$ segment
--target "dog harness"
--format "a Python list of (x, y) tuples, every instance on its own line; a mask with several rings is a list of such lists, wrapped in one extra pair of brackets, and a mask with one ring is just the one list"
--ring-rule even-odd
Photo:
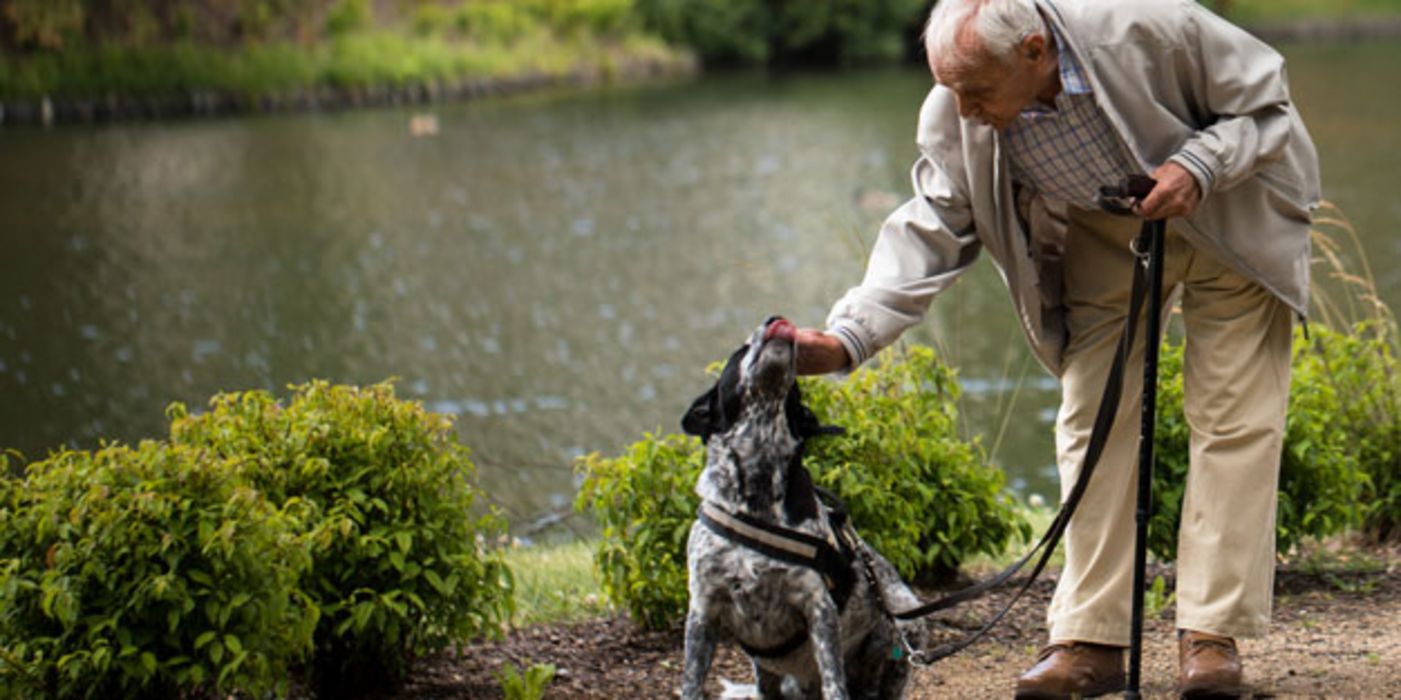
[[(843, 610), (856, 584), (856, 572), (853, 566), (854, 552), (852, 546), (840, 535), (830, 539), (765, 522), (742, 513), (730, 512), (711, 502), (702, 502), (697, 514), (698, 521), (721, 537), (777, 560), (811, 569), (820, 574), (839, 611)], [(775, 647), (755, 648), (740, 642), (745, 652), (755, 657), (776, 658), (785, 656), (799, 648), (808, 638), (804, 631)], [(842, 533), (848, 522), (845, 510), (834, 508), (827, 515), (833, 533)]]

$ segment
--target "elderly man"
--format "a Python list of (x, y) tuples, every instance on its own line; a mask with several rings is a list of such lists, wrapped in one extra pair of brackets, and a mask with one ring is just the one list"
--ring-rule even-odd
[[(931, 14), (925, 38), (935, 83), (920, 112), (913, 198), (887, 218), (873, 250), (864, 279), (833, 306), (826, 331), (800, 331), (800, 372), (821, 374), (858, 365), (921, 319), (933, 297), (952, 283), (985, 248), (1000, 268), (1033, 352), (1064, 387), (1055, 440), (1063, 493), (1075, 482), (1126, 309), (1135, 258), (1129, 247), (1140, 221), (1097, 211), (1095, 194), (1129, 173), (1150, 174), (1158, 184), (1135, 210), (1147, 219), (1167, 219), (1165, 287), (1180, 290), (1187, 339), (1184, 374), (1192, 450), (1178, 545), (1177, 622), (1180, 651), (1179, 690), (1190, 696), (1239, 692), (1244, 687), (1235, 638), (1262, 635), (1269, 624), (1272, 599), (1276, 489), (1289, 381), (1291, 319), (1306, 311), (1310, 213), (1319, 198), (1316, 152), (1288, 94), (1283, 59), (1269, 47), (1189, 0), (941, 0)], [(1137, 419), (1142, 389), (1140, 372), (1129, 372), (1117, 421), (1087, 494), (1065, 537), (1066, 563), (1048, 612), (1050, 643), (1017, 683), (1016, 697), (1055, 698), (1113, 693), (1124, 686), (1123, 648), (1129, 644)]]

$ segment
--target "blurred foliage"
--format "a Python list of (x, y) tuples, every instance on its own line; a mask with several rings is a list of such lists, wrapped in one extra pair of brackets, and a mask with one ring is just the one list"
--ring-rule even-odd
[(1401, 0), (1203, 0), (1203, 4), (1219, 14), (1237, 22), (1301, 21), (1321, 19), (1353, 18), (1401, 13)]
[(582, 72), (607, 79), (636, 64), (683, 67), (689, 58), (644, 32), (631, 0), (471, 0), (466, 2), (343, 0), (153, 0), (0, 0), (0, 98), (160, 97), (208, 90), (251, 105), (264, 96), (286, 95), (321, 86), (351, 90), (431, 85), (510, 76), (546, 76)]
[(79, 48), (105, 45), (148, 46), (193, 41), (226, 47), (290, 40), (303, 45), (368, 30), (393, 31), (410, 30), (414, 33), (493, 42), (511, 41), (531, 32), (542, 31), (565, 37), (587, 33), (615, 38), (638, 31), (641, 23), (633, 0), (399, 0), (387, 3), (368, 0), (67, 0), (0, 0), (0, 47), (11, 52), (61, 52)]
[(667, 40), (694, 48), (707, 62), (758, 63), (835, 63), (845, 65), (868, 62), (897, 60), (918, 50), (918, 31), (930, 3), (925, 0), (828, 0), (824, 2), (802, 2), (794, 0), (636, 0), (637, 9), (648, 27), (659, 32)]

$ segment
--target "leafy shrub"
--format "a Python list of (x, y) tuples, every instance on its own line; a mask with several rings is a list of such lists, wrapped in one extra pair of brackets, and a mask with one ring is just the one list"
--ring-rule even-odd
[[(959, 562), (976, 553), (999, 553), (1016, 534), (1029, 535), (1029, 528), (1003, 489), (1003, 474), (983, 466), (978, 445), (961, 442), (955, 433), (957, 387), (952, 373), (929, 348), (913, 348), (902, 354), (889, 353), (879, 364), (858, 370), (842, 384), (820, 379), (801, 379), (805, 400), (822, 420), (847, 427), (848, 435), (810, 441), (805, 463), (818, 483), (834, 490), (844, 501), (860, 533), (907, 577), (941, 576), (957, 568)], [(657, 629), (683, 618), (686, 604), (686, 540), (699, 500), (693, 488), (704, 465), (705, 453), (698, 439), (674, 435), (648, 435), (614, 459), (590, 454), (579, 463), (585, 477), (575, 507), (593, 511), (603, 528), (595, 561), (606, 595), (624, 606), (638, 623)]]
[(700, 501), (693, 488), (704, 466), (705, 455), (698, 439), (676, 434), (661, 436), (648, 434), (617, 458), (604, 458), (595, 452), (581, 459), (578, 468), (585, 476), (576, 501), (576, 508), (592, 510), (602, 529), (594, 563), (604, 592), (609, 599), (624, 606), (635, 621), (651, 629), (666, 628), (685, 615), (687, 596), (686, 540)]
[(210, 412), (195, 417), (179, 404), (172, 406), (171, 442), (202, 447), (245, 464), (246, 477), (276, 503), (304, 503), (309, 512), (302, 525), (311, 547), (312, 567), (301, 584), (323, 613), (315, 633), (313, 680), (323, 698), (391, 690), (404, 680), (411, 657), (484, 632), (494, 632), (511, 613), (512, 578), (497, 553), (487, 551), (484, 538), (500, 526), (495, 516), (473, 517), (475, 471), (465, 447), (454, 441), (448, 417), (425, 411), (420, 404), (396, 399), (388, 383), (361, 389), (315, 382), (297, 387), (286, 408), (261, 391), (219, 395), (210, 401)]
[(191, 698), (222, 697), (237, 691), (259, 696), (285, 688), (288, 665), (309, 651), (316, 610), (296, 588), (310, 560), (295, 534), (294, 503), (285, 511), (243, 482), (239, 464), (215, 459), (196, 449), (146, 442), (135, 448), (108, 447), (96, 452), (63, 452), (29, 466), (24, 479), (0, 479), (0, 695), (7, 697), (112, 697)]
[(914, 31), (928, 5), (924, 0), (836, 0), (820, 3), (782, 2), (775, 0), (636, 0), (636, 7), (646, 26), (666, 39), (692, 47), (710, 62), (766, 63), (771, 61), (834, 62), (846, 64), (897, 59), (918, 44)]
[(1300, 382), (1301, 369), (1306, 370), (1306, 381), (1325, 385), (1337, 398), (1336, 414), (1315, 418), (1333, 439), (1341, 437), (1365, 479), (1357, 503), (1362, 509), (1362, 528), (1365, 535), (1378, 542), (1401, 538), (1401, 377), (1394, 352), (1395, 325), (1379, 321), (1359, 324), (1346, 334), (1319, 329), (1311, 331), (1314, 341), (1305, 349), (1296, 348), (1296, 355), (1307, 354), (1307, 363), (1302, 365), (1296, 358), (1295, 382)]
[[(1312, 327), (1313, 345), (1296, 332), (1293, 349), (1293, 372), (1280, 473), (1277, 516), (1277, 551), (1287, 552), (1304, 537), (1326, 537), (1359, 523), (1358, 499), (1365, 482), (1347, 425), (1349, 416), (1356, 416), (1357, 408), (1348, 408), (1352, 397), (1339, 382), (1341, 376), (1356, 375), (1347, 382), (1360, 389), (1374, 365), (1366, 339)], [(1161, 353), (1155, 440), (1154, 507), (1150, 523), (1149, 546), (1154, 555), (1165, 561), (1175, 559), (1178, 526), (1189, 461), (1189, 427), (1183, 414), (1182, 345), (1168, 344)]]
[(940, 579), (956, 571), (960, 563), (976, 554), (999, 555), (1015, 537), (1028, 538), (1031, 530), (1011, 497), (1005, 493), (1005, 474), (986, 465), (979, 443), (962, 441), (958, 433), (957, 401), (960, 391), (954, 372), (928, 347), (913, 346), (902, 352), (891, 351), (873, 368), (859, 370), (842, 383), (819, 379), (803, 381), (804, 398), (817, 415), (848, 430), (845, 436), (812, 441), (807, 458), (817, 482), (842, 496), (860, 533), (907, 578)]

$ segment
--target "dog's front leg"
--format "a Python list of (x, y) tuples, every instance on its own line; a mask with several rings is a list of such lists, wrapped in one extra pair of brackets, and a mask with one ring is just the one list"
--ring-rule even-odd
[(703, 700), (703, 685), (712, 661), (717, 642), (713, 625), (693, 606), (688, 612), (685, 625), (684, 666), (681, 694), (682, 700)]
[(839, 613), (834, 602), (825, 594), (815, 596), (816, 600), (809, 608), (808, 623), (810, 639), (821, 680), (823, 696), (824, 700), (848, 700), (848, 696), (840, 646)]

